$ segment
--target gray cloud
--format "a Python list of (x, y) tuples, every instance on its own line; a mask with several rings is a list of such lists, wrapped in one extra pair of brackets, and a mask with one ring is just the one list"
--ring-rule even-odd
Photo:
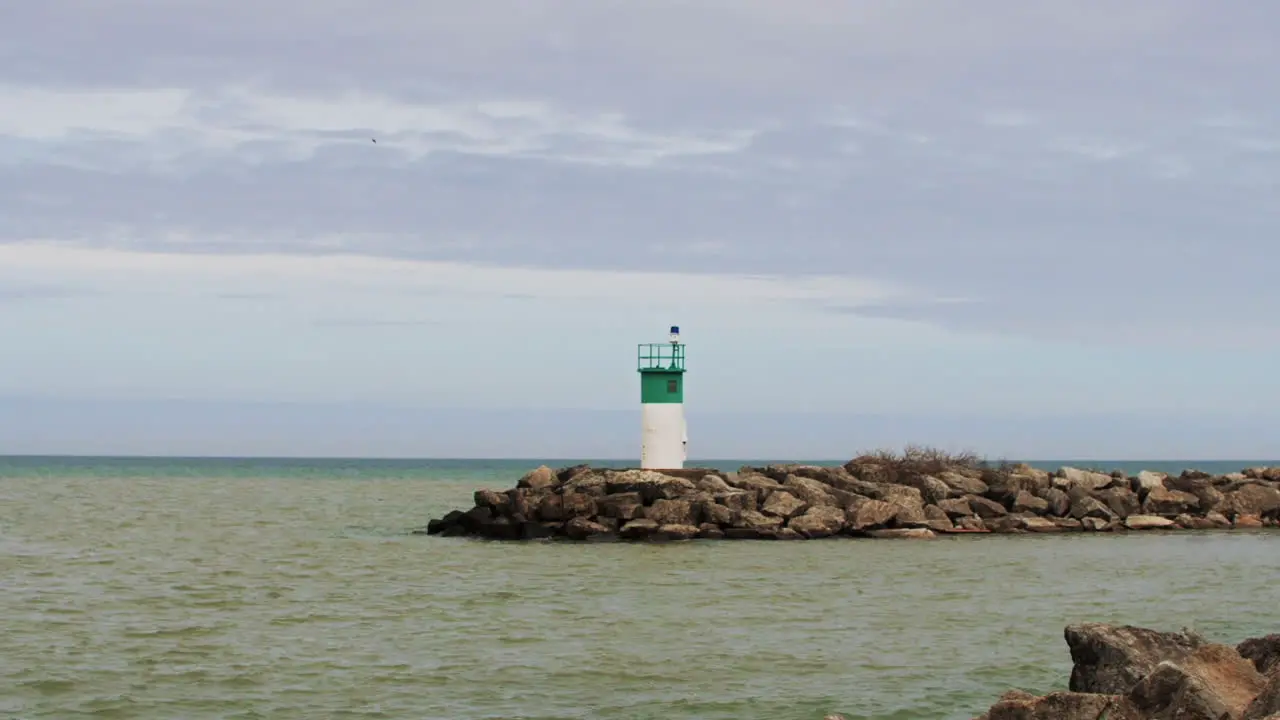
[(32, 284), (22, 284), (10, 285), (0, 284), (0, 303), (40, 300), (57, 300), (95, 296), (100, 293), (85, 288), (52, 285)]
[[(108, 134), (50, 141), (0, 137), (0, 238), (77, 237), (89, 243), (200, 252), (355, 252), (502, 265), (789, 273), (850, 272), (924, 286), (965, 303), (858, 310), (862, 314), (917, 318), (967, 330), (1074, 337), (1099, 342), (1259, 342), (1280, 304), (1271, 269), (1280, 214), (1273, 200), (1280, 181), (1280, 106), (1275, 103), (1278, 8), (1265, 3), (1133, 0), (1081, 4), (941, 1), (926, 5), (706, 0), (701, 3), (649, 2), (620, 7), (562, 0), (499, 10), (494, 3), (384, 2), (375, 9), (349, 1), (231, 5), (204, 0), (115, 2), (109, 11), (87, 0), (17, 3), (0, 18), (0, 83), (66, 87), (182, 87), (194, 91), (187, 108), (204, 129), (125, 137)], [(571, 115), (534, 130), (530, 120), (491, 118), (467, 128), (422, 127), (422, 117), (378, 128), (376, 112), (346, 128), (269, 126), (249, 111), (253, 92), (334, 98), (349, 90), (418, 103), (542, 102)], [(209, 128), (254, 136), (230, 149), (200, 143)], [(642, 167), (638, 159), (675, 146), (681, 137), (687, 150)], [(600, 125), (601, 112), (623, 115), (620, 127)], [(694, 152), (697, 143), (724, 144), (715, 152)]]

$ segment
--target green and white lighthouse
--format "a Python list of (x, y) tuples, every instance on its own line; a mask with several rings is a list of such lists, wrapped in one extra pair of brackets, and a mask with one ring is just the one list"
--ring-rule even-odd
[(687, 457), (687, 427), (683, 408), (685, 361), (685, 346), (681, 343), (678, 326), (671, 326), (667, 343), (639, 344), (638, 349), (638, 369), (641, 381), (642, 424), (641, 469), (681, 469)]

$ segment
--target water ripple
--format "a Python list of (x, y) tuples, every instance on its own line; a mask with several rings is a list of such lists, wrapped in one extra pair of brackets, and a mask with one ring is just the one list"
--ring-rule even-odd
[(409, 478), (359, 479), (45, 477), (0, 480), (0, 685), (0, 715), (27, 718), (584, 718), (815, 719), (837, 710), (851, 719), (971, 718), (1011, 686), (1044, 692), (1064, 686), (1069, 664), (1061, 627), (1083, 619), (1195, 628), (1226, 641), (1278, 630), (1280, 616), (1267, 583), (1280, 572), (1280, 536), (1273, 533), (957, 538), (933, 542), (689, 543), (658, 546), (503, 544), (409, 536), (403, 531), (470, 499), (470, 483)]

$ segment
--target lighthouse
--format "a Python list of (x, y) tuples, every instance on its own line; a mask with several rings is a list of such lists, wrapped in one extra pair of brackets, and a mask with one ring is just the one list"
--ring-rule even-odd
[(683, 408), (685, 361), (685, 347), (680, 341), (679, 326), (670, 326), (668, 343), (651, 343), (638, 345), (638, 368), (641, 384), (642, 422), (641, 469), (681, 469), (687, 457), (687, 428)]

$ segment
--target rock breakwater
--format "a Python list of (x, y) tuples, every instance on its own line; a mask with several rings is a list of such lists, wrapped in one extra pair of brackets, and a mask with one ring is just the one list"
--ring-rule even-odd
[(1280, 720), (1280, 635), (1249, 639), (1234, 647), (1212, 642), (1192, 631), (1161, 632), (1141, 627), (1086, 623), (1066, 627), (1064, 633), (1073, 663), (1067, 691), (1040, 696), (1018, 690), (1007, 692), (987, 712), (974, 720), (1244, 720)]
[(580, 465), (555, 470), (545, 466), (534, 469), (505, 491), (477, 490), (471, 509), (452, 511), (417, 532), (434, 535), (481, 537), (500, 540), (544, 539), (653, 541), (694, 539), (812, 539), (839, 536), (921, 539), (953, 534), (994, 533), (1128, 532), (1280, 527), (1280, 467), (1258, 467), (1220, 476), (1189, 469), (1176, 476), (1144, 470), (1135, 476), (1064, 467), (1052, 473), (1023, 464), (990, 465), (970, 456), (956, 456), (928, 450), (909, 450), (903, 454), (864, 455), (838, 466), (779, 464), (760, 467), (746, 466), (735, 472), (696, 468), (664, 471), (598, 468)]

